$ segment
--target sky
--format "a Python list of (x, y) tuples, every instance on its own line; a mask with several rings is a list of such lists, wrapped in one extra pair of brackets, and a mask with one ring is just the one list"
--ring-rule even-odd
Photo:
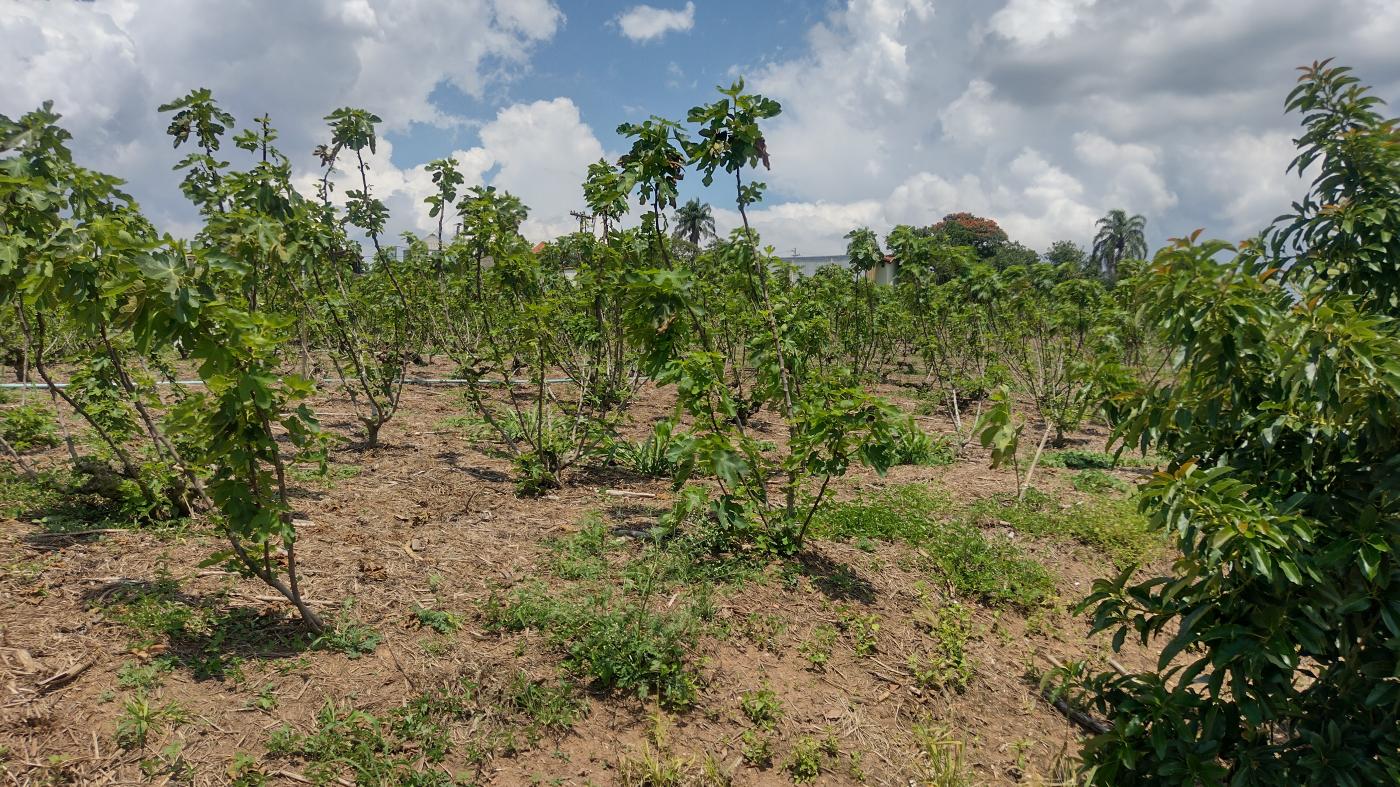
[[(949, 212), (967, 211), (993, 218), (1015, 239), (1041, 251), (1060, 238), (1089, 243), (1096, 219), (1115, 207), (1146, 216), (1151, 246), (1201, 227), (1209, 237), (1251, 237), (1305, 192), (1307, 182), (1286, 171), (1298, 122), (1282, 110), (1298, 66), (1330, 56), (1350, 65), (1383, 99), (1400, 101), (1400, 2), (1390, 0), (726, 0), (312, 0), (0, 0), (0, 113), (14, 117), (52, 98), (81, 163), (122, 177), (153, 221), (174, 235), (189, 235), (199, 226), (171, 168), (183, 153), (173, 150), (156, 106), (198, 87), (208, 87), (243, 127), (269, 112), (306, 194), (318, 174), (312, 149), (327, 137), (324, 115), (341, 106), (359, 106), (382, 116), (380, 151), (371, 159), (371, 186), (392, 210), (391, 230), (425, 232), (435, 225), (422, 201), (432, 188), (424, 163), (453, 155), (471, 183), (491, 184), (516, 194), (532, 209), (523, 231), (532, 240), (546, 240), (577, 227), (569, 212), (583, 207), (581, 185), (588, 164), (626, 151), (617, 124), (657, 115), (678, 119), (737, 78), (784, 107), (766, 127), (772, 161), (766, 201), (750, 217), (765, 241), (783, 254), (839, 254), (852, 227), (932, 224)], [(692, 174), (681, 194), (711, 202), (722, 233), (736, 224), (732, 190), (702, 187)]]

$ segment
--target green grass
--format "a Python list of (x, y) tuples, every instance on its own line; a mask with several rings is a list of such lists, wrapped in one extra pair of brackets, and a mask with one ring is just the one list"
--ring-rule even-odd
[(837, 629), (829, 624), (819, 624), (813, 629), (809, 638), (800, 643), (798, 650), (801, 655), (808, 660), (814, 669), (822, 670), (830, 660), (832, 649), (838, 635)]
[[(692, 653), (697, 637), (711, 629), (716, 610), (712, 594), (717, 583), (741, 582), (762, 572), (767, 561), (758, 556), (719, 554), (709, 548), (709, 535), (699, 526), (665, 537), (629, 539), (614, 535), (598, 513), (585, 515), (578, 532), (546, 543), (551, 552), (547, 569), (565, 582), (562, 588), (548, 590), (539, 582), (494, 595), (480, 607), (487, 627), (499, 633), (537, 631), (545, 635), (571, 673), (591, 679), (598, 689), (658, 698), (665, 707), (680, 708), (694, 703), (700, 679)], [(684, 597), (685, 603), (660, 605), (667, 596)]]
[(373, 653), (383, 641), (383, 636), (373, 628), (356, 620), (353, 615), (353, 599), (346, 599), (337, 615), (336, 621), (312, 641), (311, 647), (317, 650), (336, 651), (353, 660)]
[(819, 538), (901, 540), (921, 549), (933, 567), (943, 573), (958, 591), (991, 603), (1030, 607), (1044, 602), (1054, 595), (1054, 581), (1047, 570), (1004, 537), (988, 536), (961, 512), (956, 512), (946, 492), (919, 485), (905, 485), (826, 507), (813, 519), (812, 532)]
[(1076, 472), (1071, 479), (1071, 484), (1076, 490), (1092, 494), (1111, 492), (1125, 493), (1131, 490), (1132, 486), (1126, 482), (1102, 470), (1096, 469), (1087, 469)]
[(984, 521), (990, 519), (1005, 521), (1017, 531), (1040, 537), (1080, 543), (1104, 554), (1120, 568), (1151, 559), (1162, 549), (1163, 543), (1159, 535), (1149, 530), (1147, 520), (1137, 511), (1134, 499), (1100, 497), (1062, 507), (1056, 499), (1032, 489), (1021, 504), (1006, 505), (999, 500), (982, 500), (972, 507), (972, 513)]
[(38, 402), (28, 404), (0, 407), (0, 434), (16, 451), (23, 453), (36, 448), (54, 447), (60, 443), (55, 417), (51, 408)]
[(124, 662), (117, 672), (118, 686), (123, 689), (134, 689), (142, 691), (147, 691), (159, 687), (164, 681), (164, 677), (174, 668), (174, 660), (168, 657), (160, 657), (146, 664), (141, 664), (131, 661)]
[(964, 758), (965, 744), (947, 728), (929, 721), (914, 724), (913, 734), (922, 754), (921, 760), (923, 783), (937, 787), (971, 787), (976, 783)]
[[(348, 775), (358, 784), (451, 785), (454, 780), (441, 770), (425, 767), (442, 761), (448, 749), (448, 733), (445, 724), (452, 711), (419, 699), (385, 719), (368, 712), (327, 703), (318, 714), (311, 733), (303, 734), (286, 727), (275, 729), (268, 740), (268, 751), (272, 756), (303, 759), (305, 775), (317, 784), (333, 783)], [(424, 767), (419, 766), (420, 756)]]
[(781, 651), (780, 640), (787, 630), (787, 621), (783, 615), (775, 613), (748, 613), (745, 617), (738, 621), (735, 627), (742, 636), (761, 650), (776, 653)]
[[(35, 481), (0, 468), (0, 517), (23, 518), (39, 523), (47, 532), (58, 533), (102, 528), (141, 529), (161, 535), (172, 535), (184, 532), (189, 520), (173, 517), (160, 506), (153, 508), (143, 501), (136, 483), (118, 476), (102, 462), (84, 457), (82, 471), (63, 470), (41, 471)], [(150, 479), (159, 483), (159, 477), (153, 473)]]
[(580, 530), (572, 535), (547, 543), (554, 553), (550, 566), (552, 573), (564, 579), (575, 580), (595, 580), (601, 578), (609, 569), (608, 554), (620, 550), (624, 539), (612, 535), (603, 519), (594, 511), (584, 515)]
[(510, 707), (522, 714), (534, 727), (557, 731), (567, 730), (587, 714), (587, 706), (576, 685), (566, 680), (549, 681), (533, 680), (523, 673), (517, 673), (508, 690)]
[(850, 639), (853, 651), (857, 656), (868, 657), (878, 652), (878, 636), (881, 629), (880, 617), (874, 613), (862, 614), (854, 612), (842, 606), (839, 610), (838, 626)]
[(299, 465), (291, 467), (288, 472), (289, 479), (298, 483), (314, 483), (326, 489), (332, 489), (341, 481), (356, 477), (362, 472), (362, 467), (358, 465), (347, 463), (328, 462), (324, 471), (317, 465)]
[(7, 468), (0, 471), (0, 516), (18, 518), (37, 510), (53, 508), (63, 501), (64, 495), (60, 481), (51, 474), (41, 474), (39, 481), (31, 481), (23, 476), (12, 472)]
[[(359, 784), (450, 785), (470, 782), (466, 775), (450, 776), (441, 765), (454, 752), (467, 763), (480, 766), (493, 755), (513, 755), (537, 744), (545, 734), (566, 731), (586, 715), (588, 704), (576, 685), (566, 680), (535, 680), (522, 673), (486, 686), (462, 679), (410, 699), (405, 705), (382, 714), (329, 702), (318, 712), (311, 732), (303, 733), (285, 725), (272, 731), (266, 744), (271, 759), (300, 760), (305, 775), (319, 785), (350, 779)], [(464, 736), (460, 733), (470, 720), (473, 733)]]
[(917, 545), (933, 538), (942, 525), (939, 519), (953, 510), (951, 499), (944, 490), (911, 483), (863, 496), (855, 500), (827, 505), (814, 517), (810, 530), (812, 537), (832, 539), (854, 539), (863, 538), (889, 541), (900, 540)]
[(1150, 456), (1146, 457), (1126, 452), (1120, 455), (1101, 451), (1091, 451), (1076, 449), (1045, 452), (1039, 463), (1048, 467), (1062, 467), (1072, 469), (1107, 469), (1127, 467), (1153, 467), (1161, 463), (1155, 458)]
[(468, 443), (480, 443), (499, 440), (499, 435), (491, 425), (477, 413), (470, 414), (446, 417), (437, 421), (436, 425), (439, 429), (457, 431)]

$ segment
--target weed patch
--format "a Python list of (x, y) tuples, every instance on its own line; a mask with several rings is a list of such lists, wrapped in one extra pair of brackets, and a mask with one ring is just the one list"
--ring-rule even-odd
[(982, 521), (993, 519), (1006, 522), (1017, 531), (1041, 537), (1075, 541), (1103, 553), (1120, 568), (1149, 559), (1163, 547), (1160, 536), (1150, 531), (1146, 519), (1137, 511), (1134, 499), (1098, 498), (1065, 506), (1045, 494), (1032, 490), (1021, 504), (1008, 504), (1005, 500), (992, 499), (980, 501), (971, 508), (971, 513)]
[(324, 468), (314, 465), (301, 465), (293, 466), (288, 469), (288, 479), (300, 483), (315, 483), (326, 489), (332, 489), (341, 481), (356, 477), (363, 471), (359, 465), (344, 463), (327, 463)]
[(928, 540), (939, 527), (938, 518), (952, 510), (951, 498), (942, 490), (919, 485), (905, 485), (862, 497), (852, 501), (832, 504), (820, 510), (814, 519), (811, 528), (813, 535), (820, 538), (837, 539), (865, 538), (889, 541), (900, 540), (915, 544)]
[(651, 478), (671, 478), (677, 469), (677, 464), (671, 457), (676, 441), (674, 437), (675, 424), (667, 419), (656, 423), (651, 433), (641, 441), (633, 442), (622, 440), (615, 440), (610, 443), (608, 452), (610, 460), (622, 467), (640, 476)]
[(1092, 451), (1072, 449), (1066, 450), (1045, 452), (1039, 464), (1049, 467), (1061, 467), (1071, 469), (1109, 469), (1121, 467), (1153, 467), (1159, 463), (1154, 457), (1146, 457), (1125, 453), (1120, 455), (1101, 451)]
[(648, 610), (643, 603), (607, 592), (570, 597), (550, 595), (542, 585), (534, 584), (516, 590), (503, 597), (493, 596), (483, 607), (488, 628), (499, 632), (532, 629), (546, 633), (553, 645), (565, 652), (569, 668), (591, 676), (601, 688), (633, 693), (644, 699), (653, 695), (670, 707), (685, 707), (694, 702), (698, 680), (687, 650), (702, 625), (691, 604), (676, 612), (658, 613)]
[(460, 616), (451, 612), (415, 606), (413, 610), (414, 618), (420, 627), (430, 629), (440, 634), (446, 635), (454, 633), (460, 628), (461, 620)]
[(128, 750), (144, 748), (150, 736), (158, 734), (166, 724), (179, 725), (189, 721), (191, 717), (188, 711), (177, 702), (171, 701), (161, 704), (153, 704), (143, 692), (139, 692), (124, 703), (122, 712), (117, 721), (116, 740), (121, 747)]
[(1077, 472), (1071, 479), (1071, 483), (1074, 488), (1079, 491), (1093, 494), (1109, 492), (1127, 492), (1132, 488), (1128, 483), (1102, 470), (1096, 469), (1087, 469)]
[(783, 714), (782, 704), (774, 691), (766, 686), (761, 689), (745, 692), (741, 695), (740, 706), (745, 716), (758, 728), (769, 731), (773, 730), (778, 720)]
[(0, 435), (17, 451), (22, 453), (36, 448), (53, 447), (60, 443), (54, 413), (50, 408), (43, 404), (35, 403), (0, 408)]
[(831, 506), (818, 514), (813, 526), (815, 533), (828, 538), (870, 538), (882, 540), (901, 540), (920, 548), (934, 567), (946, 575), (958, 591), (994, 603), (1007, 603), (1030, 608), (1043, 602), (1053, 594), (1055, 584), (1046, 569), (1004, 538), (989, 537), (965, 517), (946, 518), (952, 510), (952, 503), (945, 493), (917, 485), (906, 485)]
[[(318, 712), (313, 730), (305, 734), (286, 726), (272, 730), (267, 743), (268, 753), (275, 758), (303, 760), (306, 775), (316, 783), (335, 783), (349, 776), (359, 784), (450, 785), (472, 782), (466, 775), (449, 776), (440, 765), (459, 744), (466, 748), (460, 753), (465, 761), (478, 767), (495, 754), (513, 755), (536, 744), (545, 733), (567, 730), (586, 714), (586, 705), (576, 686), (568, 681), (535, 680), (519, 672), (511, 680), (486, 686), (464, 679), (414, 697), (402, 707), (382, 716), (329, 702)], [(452, 733), (468, 721), (477, 732), (463, 742)]]
[(908, 668), (922, 687), (933, 689), (952, 688), (960, 691), (968, 685), (974, 675), (974, 666), (967, 652), (968, 643), (974, 634), (970, 609), (955, 602), (935, 610), (929, 622), (929, 632), (932, 642), (926, 649), (910, 654), (907, 660)]

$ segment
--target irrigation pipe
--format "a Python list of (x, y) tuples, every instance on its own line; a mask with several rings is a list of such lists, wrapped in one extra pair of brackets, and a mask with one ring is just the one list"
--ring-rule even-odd
[[(465, 385), (475, 383), (487, 385), (503, 385), (502, 381), (489, 379), (477, 380), (446, 378), (441, 379), (429, 378), (405, 378), (402, 383), (412, 385)], [(2, 383), (0, 389), (45, 389), (49, 387), (47, 383)], [(204, 385), (203, 380), (178, 380), (174, 381), (156, 381), (155, 385), (169, 385), (173, 384), (195, 386)], [(562, 377), (558, 378), (546, 378), (543, 383), (556, 384), (575, 382), (572, 377)], [(535, 380), (514, 378), (509, 380), (509, 385), (533, 385), (539, 382)], [(322, 378), (319, 383), (339, 383), (337, 378)], [(71, 383), (55, 383), (53, 387), (66, 388)]]

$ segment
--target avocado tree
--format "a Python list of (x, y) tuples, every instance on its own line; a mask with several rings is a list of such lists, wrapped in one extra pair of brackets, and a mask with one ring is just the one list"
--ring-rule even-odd
[(1163, 451), (1171, 460), (1142, 490), (1143, 509), (1181, 551), (1171, 574), (1143, 579), (1130, 572), (1097, 584), (1086, 605), (1094, 609), (1094, 630), (1113, 632), (1115, 649), (1131, 634), (1145, 642), (1164, 638), (1156, 670), (1096, 676), (1089, 685), (1095, 706), (1112, 721), (1112, 730), (1089, 741), (1083, 753), (1090, 778), (1101, 784), (1379, 784), (1400, 781), (1400, 393), (1400, 268), (1400, 133), (1374, 110), (1378, 102), (1347, 70), (1323, 62), (1307, 67), (1287, 104), (1304, 122), (1293, 170), (1317, 169), (1312, 191), (1259, 242), (1236, 247), (1219, 241), (1179, 240), (1157, 254), (1138, 286), (1144, 316), (1173, 351), (1174, 378), (1110, 402), (1123, 445)]

